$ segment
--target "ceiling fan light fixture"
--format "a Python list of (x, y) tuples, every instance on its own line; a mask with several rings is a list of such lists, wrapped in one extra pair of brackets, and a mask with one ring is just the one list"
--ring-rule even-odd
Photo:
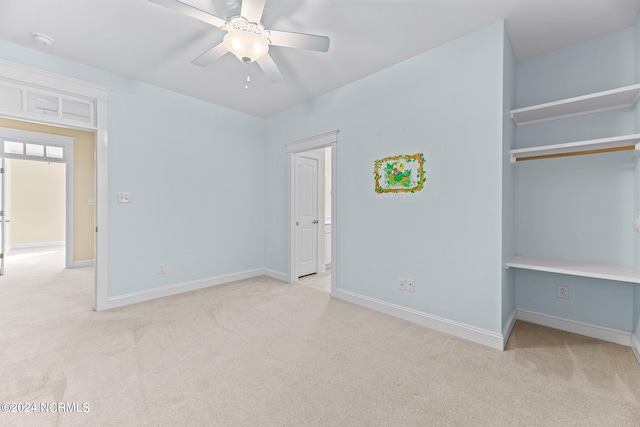
[(226, 48), (237, 57), (237, 58), (246, 63), (252, 62), (262, 57), (268, 53), (269, 47), (269, 42), (260, 35), (250, 31), (244, 30), (229, 31), (224, 37), (223, 42)]

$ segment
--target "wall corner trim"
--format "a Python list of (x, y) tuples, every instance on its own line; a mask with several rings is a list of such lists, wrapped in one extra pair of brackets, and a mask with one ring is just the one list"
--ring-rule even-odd
[(638, 362), (639, 364), (640, 362), (640, 342), (637, 337), (633, 334), (631, 334), (631, 344), (630, 346)]
[(288, 274), (270, 269), (265, 268), (263, 274), (268, 277), (288, 283), (289, 277), (288, 279)]
[(630, 347), (632, 338), (631, 332), (578, 321), (559, 317), (547, 314), (534, 312), (529, 310), (517, 309), (517, 319), (528, 322), (552, 328), (614, 343)]
[(202, 279), (179, 283), (156, 288), (107, 298), (106, 302), (97, 307), (95, 311), (101, 311), (125, 306), (192, 291), (229, 283), (241, 280), (252, 278), (264, 275), (282, 281), (286, 281), (287, 274), (264, 268), (258, 268)]
[(501, 333), (497, 333), (422, 312), (393, 304), (344, 290), (336, 290), (333, 296), (338, 299), (349, 302), (399, 318), (442, 332), (470, 341), (499, 350), (503, 350), (504, 337)]
[(513, 328), (517, 319), (517, 309), (514, 309), (514, 310), (507, 321), (503, 329), (503, 350), (505, 348)]
[(93, 259), (87, 259), (89, 260), (73, 261), (72, 267), (74, 268), (78, 268), (91, 267), (95, 265), (95, 260)]

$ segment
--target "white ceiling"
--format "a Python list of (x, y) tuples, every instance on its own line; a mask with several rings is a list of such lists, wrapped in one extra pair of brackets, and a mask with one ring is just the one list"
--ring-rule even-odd
[[(226, 55), (206, 68), (191, 65), (192, 60), (221, 41), (225, 31), (144, 0), (0, 0), (0, 39), (115, 73), (260, 117), (266, 117), (342, 86), (449, 41), (504, 19), (517, 57), (521, 60), (633, 25), (640, 11), (640, 0), (267, 0), (262, 23), (269, 29), (325, 35), (331, 38), (329, 53), (322, 53), (271, 46), (270, 53), (286, 77), (285, 83), (272, 84), (255, 63), (247, 66), (232, 55)], [(194, 6), (225, 19), (239, 14), (240, 0), (183, 0)], [(53, 46), (35, 44), (32, 33), (45, 33), (54, 39)], [(247, 72), (252, 76), (249, 90), (244, 89)]]

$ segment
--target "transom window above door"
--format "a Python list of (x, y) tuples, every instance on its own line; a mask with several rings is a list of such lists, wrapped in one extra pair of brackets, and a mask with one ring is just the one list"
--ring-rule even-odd
[(60, 162), (65, 160), (65, 148), (62, 146), (58, 146), (28, 142), (23, 142), (4, 140), (2, 146), (2, 153), (4, 157), (13, 158), (28, 158)]

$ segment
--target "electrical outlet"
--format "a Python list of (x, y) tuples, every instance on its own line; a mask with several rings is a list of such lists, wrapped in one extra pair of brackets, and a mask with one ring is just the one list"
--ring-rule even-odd
[(569, 298), (569, 294), (568, 287), (566, 286), (559, 286), (561, 285), (557, 286), (557, 297), (563, 299), (567, 299)]
[(415, 292), (415, 280), (413, 279), (406, 279), (406, 290), (409, 292)]
[(131, 193), (129, 192), (119, 192), (118, 195), (118, 203), (130, 203), (131, 201)]
[(402, 278), (400, 278), (399, 281), (399, 290), (404, 291), (406, 291), (406, 279)]
[(161, 264), (163, 263), (159, 264), (158, 265), (158, 274), (165, 274), (165, 264)]

